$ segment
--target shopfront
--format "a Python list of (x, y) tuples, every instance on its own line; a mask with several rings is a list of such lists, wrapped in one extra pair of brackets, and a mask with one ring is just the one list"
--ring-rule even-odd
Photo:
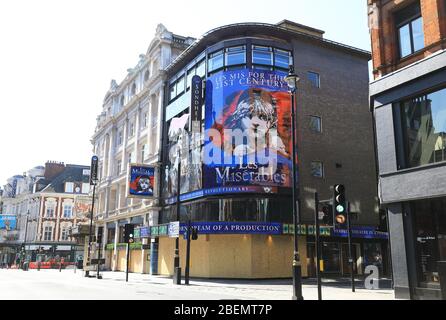
[(416, 201), (410, 204), (413, 214), (415, 238), (416, 242), (415, 247), (418, 286), (426, 288), (439, 288), (438, 261), (446, 261), (446, 198), (441, 198), (437, 199), (432, 199)]

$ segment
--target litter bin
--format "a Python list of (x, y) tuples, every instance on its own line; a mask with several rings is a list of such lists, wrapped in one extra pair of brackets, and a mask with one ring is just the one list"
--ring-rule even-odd
[(446, 300), (446, 261), (440, 261), (438, 262), (437, 262), (439, 278), (440, 279), (440, 283), (442, 298), (442, 300)]

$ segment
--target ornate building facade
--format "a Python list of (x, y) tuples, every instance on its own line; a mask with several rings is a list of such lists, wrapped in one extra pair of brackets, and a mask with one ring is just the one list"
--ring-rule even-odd
[[(145, 200), (127, 198), (126, 191), (126, 183), (128, 164), (133, 163), (155, 164), (159, 163), (159, 151), (161, 147), (161, 121), (165, 74), (164, 69), (186, 48), (192, 43), (195, 39), (172, 34), (163, 25), (158, 24), (154, 38), (151, 42), (146, 53), (139, 56), (139, 61), (135, 67), (127, 70), (127, 75), (121, 84), (112, 79), (110, 88), (104, 99), (101, 113), (97, 118), (97, 126), (92, 138), (93, 151), (99, 158), (99, 179), (96, 189), (98, 202), (95, 206), (95, 234), (102, 234), (102, 244), (105, 255), (107, 269), (116, 270), (124, 270), (126, 251), (121, 249), (124, 224), (129, 223), (139, 226), (157, 225), (158, 221), (159, 206), (156, 200)], [(131, 270), (139, 272), (149, 272), (149, 265), (147, 257), (148, 251), (142, 249), (142, 244), (131, 252)]]

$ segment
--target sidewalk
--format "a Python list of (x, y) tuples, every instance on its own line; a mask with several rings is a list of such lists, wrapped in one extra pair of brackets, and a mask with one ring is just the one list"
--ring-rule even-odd
[[(182, 279), (182, 286), (174, 285), (171, 277), (133, 273), (129, 273), (129, 283), (139, 284), (162, 285), (178, 290), (177, 289), (205, 292), (219, 293), (239, 296), (242, 295), (249, 299), (272, 300), (289, 300), (292, 295), (292, 279), (255, 280), (212, 279), (191, 278), (188, 286), (184, 285), (184, 276)], [(362, 281), (354, 281), (357, 285), (356, 292), (352, 292), (349, 279), (343, 278), (338, 281), (335, 279), (324, 279), (322, 286), (322, 298), (325, 300), (394, 300), (394, 291), (390, 289), (386, 288), (371, 290), (364, 289), (364, 285)], [(303, 295), (306, 300), (317, 300), (317, 285), (315, 279), (303, 279)], [(100, 271), (104, 281), (125, 281), (125, 272)]]

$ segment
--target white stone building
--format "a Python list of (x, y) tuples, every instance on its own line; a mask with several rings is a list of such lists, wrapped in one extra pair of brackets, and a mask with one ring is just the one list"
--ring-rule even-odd
[[(98, 175), (99, 179), (96, 190), (98, 200), (95, 206), (95, 233), (102, 235), (103, 250), (106, 261), (106, 268), (113, 270), (124, 270), (126, 252), (118, 244), (123, 242), (123, 228), (126, 223), (131, 223), (137, 226), (149, 226), (158, 224), (158, 215), (159, 209), (157, 200), (135, 199), (127, 198), (126, 191), (127, 167), (129, 163), (157, 164), (160, 160), (159, 153), (161, 146), (161, 130), (162, 102), (165, 89), (163, 85), (165, 79), (163, 70), (185, 49), (192, 43), (195, 39), (176, 35), (166, 29), (163, 25), (159, 24), (154, 38), (151, 42), (146, 53), (139, 56), (139, 61), (135, 67), (127, 70), (127, 75), (121, 84), (112, 79), (110, 88), (105, 96), (101, 113), (97, 118), (97, 126), (91, 141), (93, 145), (93, 153), (99, 157)], [(149, 273), (148, 251), (139, 248), (131, 252), (131, 271)]]

